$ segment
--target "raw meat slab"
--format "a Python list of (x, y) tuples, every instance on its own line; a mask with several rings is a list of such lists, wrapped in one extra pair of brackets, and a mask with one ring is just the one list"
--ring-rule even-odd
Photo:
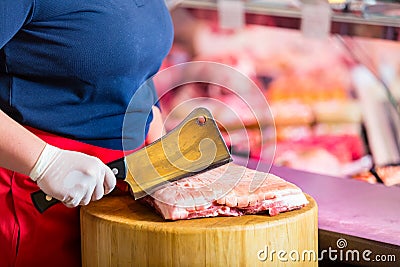
[(154, 208), (164, 219), (171, 220), (199, 218), (204, 217), (227, 216), (239, 216), (248, 214), (267, 213), (271, 216), (277, 215), (282, 212), (298, 209), (308, 204), (307, 200), (301, 189), (295, 185), (286, 181), (279, 177), (270, 173), (259, 172), (233, 163), (231, 163), (215, 169), (173, 182), (143, 199), (143, 201)]

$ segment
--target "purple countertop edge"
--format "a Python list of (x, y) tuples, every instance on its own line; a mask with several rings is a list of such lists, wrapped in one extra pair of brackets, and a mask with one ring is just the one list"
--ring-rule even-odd
[[(318, 207), (318, 215), (319, 229), (350, 235), (371, 240), (400, 246), (400, 187), (395, 186), (387, 187), (381, 184), (372, 184), (347, 178), (334, 177), (301, 171), (283, 167), (272, 166), (271, 172), (298, 186), (306, 193), (310, 195), (316, 200)], [(234, 157), (234, 162), (241, 165), (264, 172), (268, 172), (270, 166), (261, 162)]]

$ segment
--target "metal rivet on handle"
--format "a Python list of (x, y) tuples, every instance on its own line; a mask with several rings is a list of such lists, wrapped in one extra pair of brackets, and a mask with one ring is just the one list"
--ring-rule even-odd
[(52, 196), (46, 195), (45, 199), (47, 200), (45, 201), (50, 201), (54, 198), (50, 197)]
[(199, 116), (197, 119), (197, 124), (201, 126), (205, 124), (206, 122), (206, 117), (204, 116)]

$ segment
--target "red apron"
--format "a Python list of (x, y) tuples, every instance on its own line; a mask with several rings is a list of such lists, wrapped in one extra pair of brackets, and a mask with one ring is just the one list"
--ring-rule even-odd
[[(81, 266), (80, 228), (79, 215), (79, 208), (68, 208), (60, 203), (53, 206), (41, 214), (34, 206), (31, 199), (31, 193), (39, 190), (36, 184), (27, 176), (0, 168), (0, 266), (64, 266), (68, 267)], [(106, 163), (113, 161), (125, 155), (122, 151), (113, 150), (102, 148), (57, 136), (26, 127), (32, 132), (49, 144), (64, 149), (82, 152), (99, 158)]]

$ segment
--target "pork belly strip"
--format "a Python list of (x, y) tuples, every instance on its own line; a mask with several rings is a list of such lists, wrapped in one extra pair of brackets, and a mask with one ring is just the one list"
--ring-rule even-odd
[[(282, 212), (298, 209), (306, 205), (308, 202), (301, 189), (277, 176), (272, 174), (263, 173), (231, 163), (215, 169), (173, 182), (143, 199), (149, 205), (156, 209), (157, 212), (161, 214), (164, 219), (171, 220), (221, 216), (239, 216), (247, 214), (268, 213), (271, 217)], [(262, 183), (254, 190), (249, 190), (253, 180)]]

